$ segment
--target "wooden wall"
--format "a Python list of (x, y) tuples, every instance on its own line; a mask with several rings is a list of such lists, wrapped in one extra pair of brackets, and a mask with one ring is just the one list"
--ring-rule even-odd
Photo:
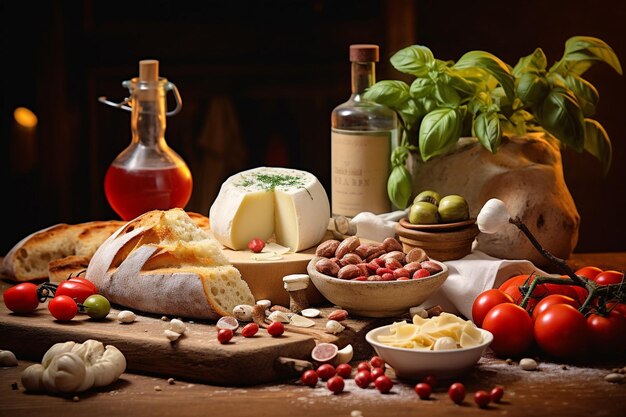
[[(121, 82), (137, 75), (138, 61), (145, 58), (160, 59), (161, 74), (177, 84), (183, 99), (183, 112), (169, 119), (165, 139), (188, 163), (194, 176), (194, 191), (188, 209), (206, 213), (224, 177), (244, 168), (261, 165), (287, 165), (311, 171), (330, 189), (329, 156), (330, 111), (350, 95), (348, 47), (351, 43), (377, 43), (382, 47), (377, 79), (399, 77), (387, 60), (399, 48), (415, 43), (426, 45), (440, 58), (456, 59), (470, 49), (485, 49), (511, 63), (541, 46), (551, 60), (559, 59), (565, 40), (574, 34), (598, 36), (612, 45), (626, 67), (626, 14), (622, 3), (599, 0), (588, 6), (586, 1), (552, 2), (529, 0), (514, 10), (493, 0), (453, 6), (449, 2), (397, 0), (217, 1), (70, 1), (24, 2), (2, 2), (3, 59), (4, 79), (1, 121), (0, 173), (4, 188), (3, 206), (10, 216), (0, 242), (0, 253), (4, 253), (25, 234), (60, 221), (69, 223), (116, 217), (104, 198), (103, 179), (107, 166), (130, 141), (130, 114), (98, 103), (97, 96), (105, 95), (114, 100), (127, 97)], [(566, 178), (582, 217), (579, 251), (625, 251), (626, 201), (625, 80), (600, 63), (588, 73), (591, 81), (600, 90), (598, 116), (614, 142), (614, 166), (604, 179), (599, 165), (591, 156), (564, 151)], [(16, 143), (15, 138), (24, 136), (12, 122), (12, 110), (21, 104), (34, 110), (40, 120), (34, 137)]]

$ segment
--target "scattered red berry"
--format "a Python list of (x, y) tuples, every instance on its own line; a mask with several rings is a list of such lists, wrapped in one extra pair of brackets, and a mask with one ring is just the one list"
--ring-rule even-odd
[(357, 372), (354, 379), (356, 385), (363, 389), (368, 388), (372, 381), (371, 374), (368, 370), (362, 370)]
[(273, 337), (277, 337), (283, 334), (284, 332), (284, 327), (283, 323), (279, 322), (272, 322), (267, 328), (268, 333)]
[(474, 400), (477, 405), (481, 408), (486, 408), (491, 400), (491, 398), (490, 394), (483, 390), (480, 390), (475, 392), (474, 396)]
[(308, 370), (303, 373), (301, 377), (301, 381), (306, 385), (310, 387), (315, 387), (318, 381), (318, 376), (315, 370)]
[(449, 388), (448, 393), (450, 398), (454, 403), (458, 404), (462, 403), (465, 397), (465, 388), (463, 384), (461, 383), (453, 383)]
[(420, 399), (425, 400), (429, 399), (429, 398), (432, 393), (432, 388), (429, 384), (425, 383), (422, 382), (415, 385), (415, 391), (420, 398)]
[(243, 327), (241, 333), (243, 337), (252, 337), (258, 332), (259, 328), (257, 324), (255, 323), (249, 323)]
[(316, 372), (318, 376), (321, 380), (326, 381), (336, 375), (336, 369), (330, 364), (322, 364), (317, 368)]
[(490, 393), (491, 401), (496, 403), (500, 402), (504, 394), (504, 390), (502, 386), (497, 386), (492, 389)]
[(265, 242), (261, 239), (255, 238), (251, 240), (250, 240), (247, 246), (252, 252), (256, 253), (260, 253), (263, 249), (265, 246)]
[(385, 370), (382, 368), (380, 368), (376, 367), (371, 370), (371, 376), (372, 380), (376, 380), (379, 376), (385, 375)]
[(334, 376), (327, 380), (327, 388), (335, 394), (340, 394), (343, 390), (345, 385), (344, 380), (341, 376)]
[(413, 274), (413, 279), (425, 278), (426, 277), (430, 276), (430, 272), (426, 269), (423, 268), (418, 270)]
[(375, 379), (374, 383), (376, 387), (380, 392), (384, 394), (389, 393), (393, 386), (393, 381), (388, 376), (384, 375), (382, 375)]
[(357, 371), (362, 371), (364, 370), (371, 371), (371, 367), (369, 363), (364, 361), (362, 362), (360, 362), (357, 366)]
[(424, 377), (421, 382), (428, 384), (431, 388), (434, 388), (436, 386), (437, 380), (436, 382), (436, 377), (433, 375), (429, 375), (425, 377)]
[(336, 374), (340, 376), (345, 379), (346, 378), (350, 378), (352, 370), (351, 366), (349, 364), (345, 363), (341, 364), (336, 367)]
[(372, 368), (385, 368), (385, 362), (381, 357), (377, 356), (373, 356), (370, 360), (370, 364)]
[(231, 329), (227, 329), (223, 328), (218, 331), (217, 336), (219, 343), (223, 344), (227, 343), (231, 340), (233, 336), (233, 332)]

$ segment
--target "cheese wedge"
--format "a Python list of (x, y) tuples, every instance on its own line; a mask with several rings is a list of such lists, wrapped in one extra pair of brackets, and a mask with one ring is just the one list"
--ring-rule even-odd
[(267, 241), (273, 236), (278, 244), (289, 247), (291, 251), (296, 252), (307, 249), (319, 243), (326, 233), (330, 218), (330, 205), (326, 191), (314, 175), (305, 171), (285, 168), (267, 167), (260, 167), (234, 174), (223, 183), (216, 199), (210, 209), (211, 229), (216, 239), (226, 247), (236, 250), (246, 249), (249, 241), (255, 237)]

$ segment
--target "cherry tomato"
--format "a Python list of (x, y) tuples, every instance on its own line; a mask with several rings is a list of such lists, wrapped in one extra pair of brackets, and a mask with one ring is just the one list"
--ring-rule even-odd
[(7, 308), (13, 312), (23, 314), (35, 311), (39, 305), (38, 286), (32, 283), (21, 283), (8, 288), (3, 294), (4, 302)]
[(472, 307), (472, 319), (476, 325), (476, 326), (481, 327), (485, 316), (492, 308), (501, 303), (514, 303), (513, 297), (499, 289), (493, 289), (485, 290), (477, 296), (474, 301)]
[(425, 400), (429, 398), (432, 393), (432, 388), (429, 384), (423, 383), (417, 383), (415, 386), (415, 391), (420, 398), (420, 399)]
[(592, 280), (594, 280), (597, 275), (604, 271), (600, 268), (595, 266), (585, 266), (575, 271), (575, 274), (586, 278)]
[(352, 367), (347, 363), (342, 363), (344, 364), (339, 364), (336, 368), (336, 374), (340, 376), (345, 379), (350, 378), (352, 370)]
[(220, 344), (225, 344), (229, 342), (232, 339), (233, 335), (233, 331), (227, 328), (223, 328), (218, 331), (217, 335), (217, 339)]
[(98, 293), (98, 289), (94, 283), (88, 279), (82, 276), (76, 276), (68, 279), (67, 280), (80, 282), (89, 287), (93, 290), (93, 294)]
[(500, 402), (504, 394), (504, 388), (500, 386), (495, 386), (490, 392), (491, 401), (496, 403)]
[(589, 334), (587, 328), (587, 322), (584, 316), (575, 308), (570, 305), (564, 304), (556, 304), (551, 306), (538, 316), (534, 325), (534, 336), (538, 346), (546, 353), (557, 358), (575, 358), (581, 356), (587, 351)]
[(475, 392), (474, 397), (474, 402), (481, 408), (486, 408), (490, 402), (491, 398), (490, 394), (483, 390), (479, 390)]
[(247, 324), (243, 327), (241, 332), (242, 336), (247, 338), (252, 337), (258, 332), (259, 328), (259, 326), (255, 323), (252, 322)]
[(284, 327), (283, 323), (276, 321), (278, 322), (272, 322), (267, 328), (268, 333), (273, 337), (277, 337), (282, 335), (284, 332)]
[(372, 368), (385, 368), (385, 362), (381, 357), (377, 356), (373, 356), (370, 360), (370, 364)]
[(432, 387), (433, 389), (436, 385), (437, 381), (435, 375), (427, 375), (427, 376), (423, 378), (421, 382), (426, 383)]
[(311, 370), (307, 370), (302, 374), (301, 379), (301, 381), (306, 385), (310, 387), (315, 387), (318, 381), (318, 377), (317, 373), (313, 370), (309, 369)]
[(371, 383), (371, 373), (367, 370), (362, 370), (357, 372), (355, 376), (354, 380), (357, 386), (361, 388), (367, 388)]
[(73, 319), (76, 315), (78, 311), (78, 307), (76, 302), (68, 296), (64, 295), (59, 295), (49, 300), (48, 304), (48, 308), (53, 317), (60, 321), (68, 321)]
[(96, 290), (94, 293), (93, 287), (93, 283), (91, 286), (86, 284), (82, 281), (77, 280), (73, 279), (69, 279), (64, 281), (59, 284), (55, 292), (55, 296), (64, 295), (68, 296), (73, 299), (78, 303), (83, 303), (87, 297), (88, 297), (98, 292)]
[(453, 383), (449, 388), (448, 393), (450, 398), (455, 404), (459, 404), (462, 403), (465, 397), (465, 388), (463, 384), (456, 382), (458, 383)]
[(533, 340), (533, 323), (529, 314), (522, 308), (516, 304), (504, 303), (495, 306), (488, 312), (484, 319), (482, 328), (491, 332), (494, 337), (490, 347), (494, 351), (497, 356), (504, 357), (518, 356), (525, 352), (530, 346)]
[(385, 375), (385, 370), (382, 368), (373, 368), (371, 371), (371, 377), (374, 381), (380, 376)]
[(597, 284), (601, 285), (618, 284), (624, 281), (624, 273), (622, 272), (611, 270), (607, 270), (609, 271), (604, 271), (597, 275), (594, 280)]
[(326, 381), (330, 379), (332, 377), (336, 375), (336, 370), (334, 366), (330, 364), (326, 363), (319, 366), (316, 370), (316, 372), (318, 376), (321, 380)]
[(547, 296), (540, 300), (534, 308), (532, 314), (532, 318), (534, 322), (537, 318), (537, 317), (551, 306), (557, 304), (567, 304), (572, 306), (577, 309), (580, 307), (580, 303), (573, 298), (560, 294), (552, 294)]
[(615, 303), (611, 302), (613, 303), (607, 303), (607, 308), (610, 310), (618, 311), (619, 312), (624, 316), (626, 317), (626, 304), (620, 303)]
[(371, 365), (368, 363), (370, 362), (361, 361), (357, 366), (357, 371), (368, 370), (366, 371), (371, 371)]
[(589, 338), (591, 346), (595, 352), (603, 354), (614, 355), (622, 353), (626, 350), (626, 317), (616, 310), (612, 310), (605, 316), (594, 314), (589, 315), (587, 319), (587, 326), (589, 333)]
[(340, 376), (334, 376), (327, 380), (327, 388), (335, 394), (338, 394), (342, 392), (345, 386), (345, 384), (344, 379)]
[(86, 298), (83, 303), (82, 303), (85, 309), (86, 314), (91, 318), (97, 320), (101, 320), (107, 317), (110, 311), (111, 306), (109, 301), (103, 296), (99, 294), (93, 294)]
[(393, 381), (389, 377), (385, 375), (381, 375), (374, 380), (374, 384), (377, 389), (382, 393), (385, 394), (390, 392), (393, 386)]
[[(542, 298), (550, 294), (563, 294), (578, 299), (577, 293), (573, 286), (567, 285), (545, 283), (536, 286), (531, 296), (527, 305), (527, 310), (532, 310), (537, 302)], [(528, 275), (516, 275), (505, 282), (498, 288), (507, 294), (511, 295), (516, 303), (520, 303), (524, 297), (519, 288), (521, 286), (528, 280), (528, 286), (532, 283), (536, 277), (534, 275), (532, 279), (528, 279)], [(562, 276), (561, 278), (566, 278), (566, 276)]]

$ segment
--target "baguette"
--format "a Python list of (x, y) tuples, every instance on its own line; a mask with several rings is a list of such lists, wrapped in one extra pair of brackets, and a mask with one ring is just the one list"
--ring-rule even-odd
[(182, 209), (156, 210), (143, 214), (119, 229), (102, 244), (90, 260), (86, 275), (98, 288), (99, 292), (112, 302), (130, 308), (149, 313), (171, 315), (190, 318), (215, 319), (225, 315), (231, 315), (234, 307), (240, 304), (255, 304), (254, 296), (236, 268), (232, 266), (224, 255), (218, 242), (210, 236), (208, 232), (199, 227), (192, 217)]

